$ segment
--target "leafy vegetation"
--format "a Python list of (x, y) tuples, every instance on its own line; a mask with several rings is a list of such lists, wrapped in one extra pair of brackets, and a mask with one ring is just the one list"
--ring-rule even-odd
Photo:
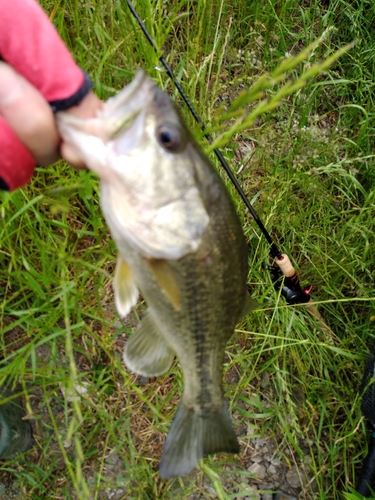
[[(333, 334), (322, 331), (302, 306), (287, 306), (273, 286), (268, 270), (268, 245), (230, 184), (249, 244), (249, 285), (262, 307), (242, 322), (228, 344), (225, 371), (225, 390), (241, 441), (240, 457), (216, 456), (204, 460), (199, 471), (183, 479), (162, 482), (156, 473), (162, 444), (182, 388), (182, 379), (177, 362), (169, 373), (145, 385), (123, 368), (121, 352), (144, 307), (141, 303), (123, 324), (115, 313), (111, 287), (116, 251), (101, 215), (97, 179), (91, 173), (74, 171), (61, 161), (49, 168), (39, 168), (31, 184), (21, 191), (0, 194), (0, 322), (2, 357), (0, 380), (10, 379), (23, 399), (35, 429), (36, 444), (32, 451), (3, 463), (0, 478), (18, 498), (102, 499), (110, 491), (122, 490), (124, 498), (204, 498), (252, 498), (250, 484), (257, 483), (248, 468), (255, 436), (276, 442), (275, 457), (307, 473), (301, 498), (354, 499), (355, 478), (366, 452), (366, 430), (360, 409), (359, 387), (368, 350), (373, 341), (375, 315), (373, 254), (375, 222), (374, 147), (374, 4), (369, 0), (248, 1), (200, 0), (140, 0), (133, 3), (204, 120), (274, 240), (292, 258), (303, 284), (312, 283), (312, 294)], [(174, 95), (192, 129), (209, 152), (201, 131), (187, 112), (154, 53), (131, 16), (124, 1), (41, 0), (43, 6), (80, 65), (92, 77), (97, 94), (105, 100), (131, 80), (137, 68), (145, 67), (161, 87)], [(356, 44), (336, 61), (330, 60), (335, 52), (355, 40)], [(76, 387), (85, 392), (81, 398), (75, 394)], [(321, 42), (305, 50), (321, 36)]]

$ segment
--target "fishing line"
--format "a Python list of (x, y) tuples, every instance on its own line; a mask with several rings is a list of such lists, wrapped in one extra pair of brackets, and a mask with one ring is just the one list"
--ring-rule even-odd
[[(282, 253), (276, 245), (254, 209), (225, 159), (219, 149), (215, 148), (213, 151), (227, 174), (229, 178), (263, 234), (270, 246), (270, 256), (274, 259), (276, 264), (270, 268), (272, 280), (275, 284), (275, 288), (281, 290), (281, 293), (289, 304), (307, 303), (312, 301), (309, 295), (312, 286), (302, 289), (296, 272), (292, 265), (288, 256)], [(158, 57), (160, 62), (171, 79), (187, 106), (192, 115), (201, 128), (206, 138), (211, 145), (213, 142), (213, 138), (209, 133), (205, 132), (206, 128), (204, 123), (197, 112), (175, 76), (171, 68), (162, 54), (161, 55), (153, 39), (142, 20), (135, 9), (130, 0), (126, 0), (127, 5), (149, 43)], [(307, 306), (310, 313), (319, 323), (322, 329), (327, 330), (328, 328), (320, 314), (314, 305), (311, 304)]]
[[(214, 143), (211, 135), (205, 132), (206, 126), (195, 109), (190, 100), (184, 91), (169, 65), (163, 55), (159, 56), (159, 52), (154, 42), (154, 41), (130, 0), (126, 0), (128, 6), (143, 32), (145, 36), (157, 55), (166, 72), (173, 82), (195, 120), (200, 125), (204, 135), (210, 144)], [(252, 216), (268, 242), (271, 246), (270, 251), (270, 255), (274, 258), (279, 258), (283, 255), (272, 239), (241, 187), (228, 164), (219, 149), (215, 148), (213, 151), (235, 187)]]

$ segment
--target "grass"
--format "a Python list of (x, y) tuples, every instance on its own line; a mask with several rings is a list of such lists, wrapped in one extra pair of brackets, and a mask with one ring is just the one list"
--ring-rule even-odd
[[(228, 345), (225, 369), (225, 391), (241, 442), (241, 455), (209, 457), (193, 475), (173, 481), (162, 481), (156, 473), (162, 445), (182, 389), (182, 376), (176, 363), (168, 374), (144, 386), (121, 365), (122, 346), (144, 310), (141, 303), (123, 325), (114, 311), (111, 283), (116, 253), (100, 212), (97, 178), (89, 173), (74, 171), (62, 162), (40, 170), (28, 187), (11, 194), (0, 194), (0, 264), (0, 325), (3, 363), (0, 368), (0, 380), (10, 379), (23, 400), (35, 427), (36, 445), (29, 453), (3, 463), (0, 478), (18, 498), (102, 499), (119, 488), (119, 498), (220, 498), (251, 498), (252, 474), (247, 470), (255, 436), (276, 442), (275, 456), (292, 468), (295, 464), (309, 476), (300, 498), (354, 499), (355, 479), (366, 452), (366, 427), (361, 415), (358, 391), (368, 350), (373, 340), (375, 311), (374, 294), (374, 122), (373, 43), (374, 7), (368, 0), (322, 2), (190, 0), (170, 2), (142, 0), (134, 3), (208, 127), (216, 131), (223, 152), (273, 238), (292, 257), (303, 284), (312, 283), (314, 298), (334, 334), (327, 337), (301, 307), (287, 307), (273, 287), (268, 271), (268, 246), (230, 185), (249, 244), (252, 294), (263, 308), (241, 322)], [(78, 62), (92, 76), (97, 94), (104, 100), (128, 83), (138, 67), (143, 67), (184, 107), (164, 72), (154, 68), (160, 65), (122, 1), (41, 1)], [(330, 67), (293, 92), (284, 95), (279, 106), (247, 123), (258, 103), (238, 101), (243, 92), (265, 75), (273, 73), (288, 54), (296, 55), (325, 32), (325, 40), (289, 72), (293, 81), (355, 39), (357, 44)], [(86, 383), (85, 396), (68, 401), (66, 395)], [(282, 82), (264, 89), (269, 103), (281, 88)], [(184, 108), (184, 114), (198, 137), (202, 134)]]

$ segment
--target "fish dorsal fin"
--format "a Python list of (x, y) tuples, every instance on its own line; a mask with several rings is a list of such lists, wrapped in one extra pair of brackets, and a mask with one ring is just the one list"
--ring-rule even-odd
[(180, 310), (181, 303), (181, 299), (180, 288), (177, 277), (175, 272), (167, 261), (159, 259), (146, 259), (154, 276), (157, 282), (171, 303), (175, 310)]
[(139, 293), (131, 270), (126, 262), (120, 255), (117, 261), (113, 284), (115, 295), (115, 302), (117, 310), (120, 316), (123, 317), (127, 316), (131, 309), (137, 302)]
[(138, 326), (136, 331), (127, 343), (125, 348), (123, 357), (126, 366), (135, 373), (148, 377), (152, 377), (160, 375), (166, 372), (170, 367), (173, 361), (175, 354), (174, 352), (165, 341), (158, 329), (149, 312), (147, 313)]
[(247, 294), (246, 295), (245, 301), (241, 315), (241, 319), (245, 317), (255, 310), (261, 306), (257, 301), (253, 299)]

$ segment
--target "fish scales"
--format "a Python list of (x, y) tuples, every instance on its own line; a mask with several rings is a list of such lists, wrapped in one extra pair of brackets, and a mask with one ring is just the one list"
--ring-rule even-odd
[(225, 346), (245, 308), (254, 309), (257, 304), (246, 296), (247, 248), (239, 219), (227, 190), (213, 167), (192, 137), (170, 98), (159, 89), (145, 73), (139, 72), (131, 84), (104, 105), (103, 111), (95, 120), (79, 120), (64, 113), (58, 113), (57, 123), (62, 137), (77, 149), (88, 166), (101, 177), (101, 205), (106, 220), (120, 253), (114, 279), (116, 305), (120, 314), (125, 316), (137, 300), (139, 289), (148, 305), (146, 313), (125, 347), (124, 360), (129, 369), (141, 375), (156, 376), (166, 372), (170, 367), (176, 354), (181, 366), (184, 382), (182, 398), (164, 445), (159, 471), (163, 478), (178, 477), (191, 471), (203, 456), (218, 452), (238, 452), (238, 443), (223, 396), (222, 377)]
[[(224, 241), (212, 249), (211, 259), (216, 261), (214, 266), (208, 265), (205, 254), (209, 248), (205, 241), (213, 241), (226, 235), (226, 228), (216, 224), (214, 210), (209, 227), (203, 237), (202, 245), (195, 254), (190, 254), (177, 261), (168, 261), (175, 273), (181, 288), (181, 311), (176, 311), (160, 289), (151, 270), (145, 263), (143, 258), (129, 248), (122, 248), (122, 254), (127, 256), (128, 263), (133, 270), (140, 290), (150, 308), (153, 318), (161, 331), (162, 329), (168, 342), (176, 353), (184, 371), (189, 374), (185, 382), (184, 396), (191, 398), (190, 394), (206, 393), (206, 398), (197, 406), (203, 406), (207, 403), (210, 393), (207, 389), (213, 379), (215, 383), (216, 393), (219, 391), (225, 344), (231, 335), (243, 309), (244, 293), (246, 282), (246, 247), (243, 243), (242, 254), (234, 248), (231, 240), (224, 237)], [(238, 266), (238, 257), (242, 257), (242, 266)], [(222, 403), (220, 390), (220, 408)], [(242, 295), (242, 301), (237, 298)]]
[[(149, 313), (178, 358), (184, 375), (184, 387), (182, 401), (186, 408), (193, 411), (199, 418), (206, 419), (208, 424), (224, 411), (221, 383), (225, 344), (230, 337), (243, 309), (245, 297), (244, 293), (246, 282), (246, 247), (243, 241), (242, 251), (233, 247), (233, 240), (225, 238), (227, 231), (225, 224), (218, 224), (212, 214), (211, 222), (202, 239), (202, 244), (195, 254), (190, 254), (177, 261), (169, 261), (181, 287), (181, 311), (176, 311), (160, 289), (151, 269), (145, 263), (144, 259), (130, 248), (120, 247), (134, 273), (136, 282), (149, 307)], [(229, 443), (208, 445), (205, 451), (201, 445), (201, 450), (197, 457), (185, 461), (179, 457), (182, 447), (180, 442), (185, 441), (186, 437), (176, 435), (178, 430), (173, 430), (174, 426), (184, 426), (175, 419), (168, 437), (173, 446), (170, 454), (164, 447), (160, 470), (162, 477), (173, 477), (189, 472), (199, 458), (210, 452), (225, 451), (238, 452), (238, 444), (231, 426), (224, 427), (225, 434), (231, 437)], [(225, 240), (209, 248), (205, 241), (214, 241), (214, 236)], [(207, 250), (211, 251), (210, 259), (216, 260), (216, 266), (207, 265)], [(192, 426), (192, 433), (199, 435), (199, 431)], [(242, 260), (242, 265), (238, 266), (238, 260)], [(144, 371), (142, 374), (152, 375)], [(237, 299), (242, 295), (242, 300)]]

